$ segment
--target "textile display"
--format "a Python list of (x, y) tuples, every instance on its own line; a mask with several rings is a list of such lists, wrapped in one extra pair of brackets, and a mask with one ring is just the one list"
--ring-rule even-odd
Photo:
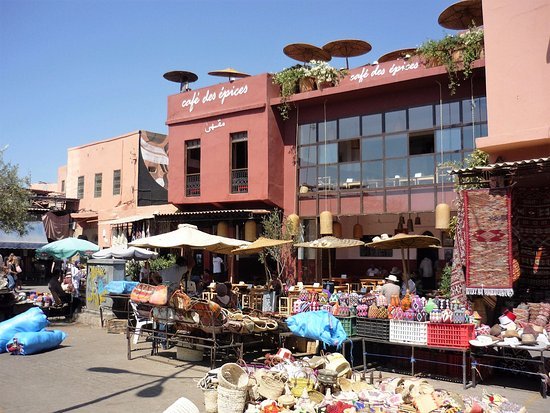
[(518, 259), (521, 271), (521, 277), (529, 279), (533, 287), (544, 286), (544, 281), (549, 279), (550, 275), (550, 187), (534, 189), (530, 188), (519, 188), (514, 191), (513, 204), (513, 225), (517, 239)]
[(463, 191), (464, 200), (465, 222), (466, 272), (466, 293), (470, 295), (486, 295), (513, 296), (512, 236), (511, 225), (511, 195), (509, 189), (476, 189)]
[(57, 240), (69, 237), (70, 214), (61, 215), (57, 215), (50, 211), (42, 216), (42, 220), (46, 233), (47, 239)]
[(459, 192), (457, 198), (458, 202), (456, 230), (454, 240), (454, 246), (451, 276), (451, 287), (450, 292), (452, 301), (457, 301), (462, 305), (466, 305), (465, 275), (463, 269), (466, 264), (465, 255), (464, 221), (464, 205), (462, 192)]

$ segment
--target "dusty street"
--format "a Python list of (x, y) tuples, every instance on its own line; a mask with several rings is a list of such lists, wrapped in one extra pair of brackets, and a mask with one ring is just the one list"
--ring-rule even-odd
[[(61, 347), (45, 353), (27, 356), (12, 356), (6, 353), (0, 354), (0, 385), (3, 390), (0, 394), (0, 412), (10, 413), (34, 411), (47, 412), (119, 412), (148, 413), (161, 412), (180, 397), (187, 397), (203, 412), (203, 396), (195, 384), (208, 370), (207, 365), (172, 361), (168, 363), (141, 358), (127, 360), (125, 334), (109, 334), (104, 330), (81, 324), (56, 323), (51, 327), (66, 331), (68, 336)], [(526, 406), (530, 413), (547, 413), (550, 409), (550, 400), (541, 398), (536, 380), (529, 379), (529, 390), (522, 390), (508, 387), (479, 385), (474, 389), (463, 390), (461, 384), (448, 382), (434, 381), (434, 386), (472, 395), (481, 395), (483, 390), (500, 393), (512, 401)]]

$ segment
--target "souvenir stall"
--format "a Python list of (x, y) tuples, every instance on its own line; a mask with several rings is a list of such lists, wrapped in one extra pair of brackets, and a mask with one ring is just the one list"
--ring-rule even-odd
[(524, 374), (539, 378), (541, 382), (541, 392), (545, 397), (549, 378), (547, 373), (550, 324), (550, 224), (548, 212), (550, 208), (550, 157), (512, 162), (506, 162), (452, 171), (458, 178), (458, 193), (457, 218), (451, 287), (452, 296), (480, 315), (481, 325), (475, 330), (476, 340), (472, 341), (472, 376), (474, 384), (480, 368), (490, 368), (504, 374)]

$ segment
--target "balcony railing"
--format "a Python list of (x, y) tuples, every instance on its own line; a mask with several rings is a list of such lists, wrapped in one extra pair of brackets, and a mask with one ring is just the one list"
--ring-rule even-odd
[(232, 170), (231, 193), (248, 193), (248, 169), (246, 168), (244, 169), (238, 169)]
[(200, 174), (187, 174), (186, 179), (186, 196), (189, 197), (193, 197), (200, 196)]

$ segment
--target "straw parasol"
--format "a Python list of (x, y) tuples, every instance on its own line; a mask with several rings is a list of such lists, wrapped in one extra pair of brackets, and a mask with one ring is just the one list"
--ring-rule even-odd
[(302, 43), (293, 43), (295, 44), (290, 44), (284, 47), (283, 51), (285, 55), (294, 59), (301, 62), (308, 62), (312, 60), (326, 61), (327, 62), (331, 60), (331, 55), (326, 51), (316, 46), (308, 44)]
[[(441, 248), (441, 243), (439, 239), (431, 236), (423, 235), (412, 235), (400, 233), (392, 237), (375, 237), (373, 242), (367, 243), (366, 245), (371, 248), (382, 249), (401, 249), (404, 280), (406, 282), (408, 281), (409, 269), (408, 270), (409, 250), (411, 248)], [(405, 256), (404, 251), (406, 247), (407, 251), (407, 264), (405, 261)]]
[[(342, 239), (331, 236), (326, 236), (312, 241), (306, 242), (295, 243), (294, 246), (297, 247), (324, 249), (349, 248), (363, 246), (366, 244), (364, 242), (359, 240), (353, 239)], [(329, 258), (329, 280), (332, 279), (332, 274), (331, 261)]]
[(180, 92), (188, 90), (188, 84), (194, 82), (198, 80), (198, 76), (194, 73), (187, 71), (172, 71), (164, 73), (163, 77), (167, 80), (181, 84), (180, 85)]
[(383, 55), (378, 58), (378, 63), (382, 63), (407, 57), (407, 55), (411, 56), (417, 50), (413, 48), (403, 48), (405, 49), (400, 49), (390, 52), (387, 53)]
[(437, 22), (443, 27), (448, 29), (461, 30), (467, 29), (471, 26), (483, 26), (482, 0), (462, 0), (446, 8), (440, 15)]
[(294, 242), (291, 240), (284, 240), (272, 239), (264, 237), (260, 237), (249, 245), (244, 245), (238, 248), (232, 250), (231, 253), (237, 255), (243, 255), (254, 254), (262, 252), (265, 248), (276, 247)]
[(249, 77), (250, 75), (246, 73), (242, 72), (230, 67), (224, 69), (208, 72), (209, 75), (214, 76), (224, 77), (228, 77), (230, 81), (236, 78), (242, 78)]
[(349, 68), (348, 58), (362, 55), (368, 53), (373, 47), (367, 42), (362, 40), (352, 39), (344, 39), (330, 42), (324, 45), (322, 49), (330, 53), (331, 57), (344, 57), (346, 60), (346, 68), (350, 69)]

